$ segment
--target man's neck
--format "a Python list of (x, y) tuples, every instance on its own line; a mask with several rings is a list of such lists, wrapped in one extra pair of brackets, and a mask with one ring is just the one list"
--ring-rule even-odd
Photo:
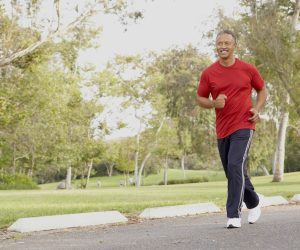
[(219, 61), (221, 65), (227, 67), (232, 66), (235, 62), (235, 57), (231, 57), (233, 58), (227, 58), (225, 59), (219, 58)]

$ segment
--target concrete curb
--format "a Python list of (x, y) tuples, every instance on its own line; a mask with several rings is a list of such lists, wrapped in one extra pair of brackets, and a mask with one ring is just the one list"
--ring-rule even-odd
[(293, 203), (300, 203), (300, 194), (296, 194), (291, 198), (290, 202)]
[(289, 204), (287, 200), (281, 196), (273, 196), (271, 197), (264, 197), (262, 207), (264, 207), (276, 205), (284, 205)]
[[(285, 205), (290, 203), (286, 200), (286, 199), (281, 196), (273, 196), (269, 197), (263, 196), (259, 194), (259, 197), (263, 197), (262, 200), (262, 205), (260, 206), (264, 207), (278, 205)], [(243, 203), (242, 209), (247, 209), (247, 208), (244, 202)]]
[(47, 216), (39, 217), (23, 218), (19, 219), (7, 229), (10, 231), (15, 231), (23, 233), (28, 232), (41, 231), (46, 230), (61, 229), (73, 227), (78, 227), (98, 225), (116, 223), (126, 222), (129, 220), (120, 213), (116, 211), (109, 211), (105, 212), (95, 212), (87, 213), (71, 214), (63, 215)]
[(138, 216), (141, 218), (145, 218), (149, 219), (154, 218), (159, 218), (172, 217), (190, 215), (194, 215), (198, 214), (215, 212), (219, 212), (221, 211), (217, 206), (212, 203), (198, 203), (200, 204), (183, 205), (173, 206), (159, 207), (151, 208), (147, 208)]
[[(128, 219), (118, 211), (107, 211), (105, 212), (97, 212), (73, 214), (60, 215), (24, 218), (19, 219), (8, 228), (9, 231), (14, 231), (23, 233), (30, 232), (47, 230), (62, 229), (74, 227), (81, 227), (107, 224), (120, 223), (124, 223), (128, 221)], [(220, 208), (212, 203), (199, 203), (197, 204), (171, 206), (147, 208), (139, 215), (139, 218), (151, 219), (192, 215), (207, 213), (221, 212)], [(281, 196), (263, 197), (262, 207), (278, 205), (284, 205), (289, 204), (289, 202)], [(300, 203), (300, 194), (295, 194), (290, 201), (290, 203)], [(243, 209), (247, 209), (244, 203), (243, 205)]]

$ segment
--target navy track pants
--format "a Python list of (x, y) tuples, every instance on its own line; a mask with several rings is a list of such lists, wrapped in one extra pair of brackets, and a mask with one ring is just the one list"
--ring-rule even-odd
[(227, 215), (228, 218), (240, 218), (241, 214), (242, 202), (244, 201), (248, 209), (256, 207), (259, 203), (259, 199), (249, 178), (247, 175), (246, 166), (246, 160), (250, 146), (253, 134), (253, 130), (249, 129), (241, 129), (224, 138), (218, 140), (218, 146), (219, 152), (224, 170), (228, 181), (227, 201), (226, 205)]

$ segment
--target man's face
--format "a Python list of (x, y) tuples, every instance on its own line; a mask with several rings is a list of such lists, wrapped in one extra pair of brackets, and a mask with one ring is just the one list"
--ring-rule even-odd
[(222, 34), (218, 36), (216, 42), (216, 50), (218, 55), (221, 59), (225, 59), (229, 58), (233, 55), (235, 47), (235, 42), (233, 37), (229, 34)]

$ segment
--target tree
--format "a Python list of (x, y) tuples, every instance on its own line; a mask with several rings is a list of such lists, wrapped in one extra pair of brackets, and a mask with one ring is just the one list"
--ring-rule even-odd
[(158, 145), (155, 150), (154, 154), (159, 157), (157, 160), (157, 162), (160, 158), (160, 161), (162, 165), (164, 173), (164, 178), (163, 179), (164, 185), (167, 185), (168, 181), (168, 172), (170, 159), (179, 159), (181, 155), (181, 151), (179, 146), (175, 122), (172, 119), (168, 118), (170, 119), (166, 119), (165, 124), (162, 129), (161, 133), (160, 133)]
[(285, 160), (286, 166), (286, 172), (289, 172), (300, 171), (300, 164), (299, 166), (300, 158), (300, 153), (299, 155), (300, 149), (300, 133), (299, 129), (292, 128), (288, 131), (287, 140), (287, 151)]
[[(78, 83), (78, 78), (72, 73), (65, 72), (59, 64), (59, 66), (52, 61), (55, 46), (49, 44), (32, 53), (30, 57), (23, 57), (22, 60), (16, 61), (10, 66), (2, 69), (1, 96), (4, 105), (2, 109), (3, 115), (1, 122), (1, 140), (12, 149), (6, 151), (7, 155), (11, 154), (12, 161), (11, 172), (16, 172), (19, 161), (19, 171), (32, 175), (34, 171), (48, 161), (55, 162), (59, 154), (66, 156), (66, 151), (55, 150), (56, 147), (62, 149), (62, 143), (66, 130), (66, 120), (70, 120), (67, 114), (70, 110), (72, 99), (81, 95)], [(81, 113), (88, 109), (85, 107)], [(51, 62), (51, 67), (49, 67), (49, 62)]]
[[(294, 105), (299, 107), (299, 103), (295, 95), (299, 89), (295, 88), (299, 79), (299, 74), (297, 74), (297, 66), (300, 59), (299, 54), (295, 46), (299, 41), (296, 36), (296, 26), (299, 15), (300, 1), (298, 0), (292, 6), (290, 1), (275, 2), (275, 3), (268, 2), (260, 7), (256, 6), (257, 12), (257, 18), (251, 18), (252, 28), (251, 32), (255, 38), (250, 40), (249, 43), (259, 42), (258, 46), (247, 47), (252, 48), (259, 61), (266, 64), (270, 73), (272, 72), (276, 77), (274, 82), (277, 90), (281, 97), (280, 103), (280, 119), (276, 151), (274, 164), (275, 170), (273, 180), (274, 181), (278, 182), (283, 180), (284, 167), (285, 149), (286, 133), (288, 125), (289, 115), (289, 106)], [(290, 105), (290, 98), (294, 102)], [(295, 89), (295, 91), (290, 90)]]
[(46, 43), (58, 37), (63, 36), (70, 31), (86, 21), (97, 13), (110, 13), (120, 15), (121, 20), (126, 24), (127, 17), (135, 19), (135, 20), (142, 17), (142, 13), (139, 11), (129, 13), (126, 7), (128, 4), (126, 0), (116, 0), (108, 1), (104, 0), (86, 1), (83, 3), (69, 1), (67, 4), (71, 4), (73, 8), (71, 13), (67, 13), (70, 15), (75, 15), (74, 20), (63, 26), (61, 23), (61, 19), (64, 15), (60, 12), (65, 11), (66, 8), (62, 10), (60, 0), (54, 0), (52, 5), (55, 5), (56, 13), (56, 17), (51, 20), (44, 19), (39, 17), (40, 13), (39, 12), (44, 6), (42, 7), (43, 1), (28, 0), (24, 0), (23, 4), (28, 6), (25, 11), (20, 11), (24, 8), (20, 8), (21, 2), (17, 1), (13, 1), (11, 6), (12, 10), (10, 18), (14, 21), (25, 20), (32, 24), (30, 30), (36, 30), (35, 34), (38, 34), (32, 42), (28, 44), (16, 44), (16, 40), (10, 44), (11, 48), (5, 51), (0, 58), (0, 68), (8, 65), (22, 58), (31, 54)]
[(114, 167), (116, 166), (118, 159), (118, 143), (113, 141), (111, 142), (106, 142), (105, 145), (105, 152), (103, 158), (102, 156), (102, 161), (106, 168), (107, 174), (110, 178), (112, 176)]
[[(82, 185), (81, 186), (86, 189), (88, 187), (89, 181), (91, 174), (93, 165), (97, 163), (101, 160), (103, 153), (103, 142), (99, 140), (96, 140), (91, 137), (91, 135), (88, 135), (84, 143), (81, 148), (81, 153), (83, 153), (82, 162), (82, 168), (81, 181)], [(86, 172), (86, 178), (84, 182), (84, 179), (85, 174)]]
[[(100, 95), (107, 95), (123, 98), (123, 108), (132, 107), (134, 115), (138, 122), (139, 128), (135, 140), (134, 160), (135, 164), (134, 173), (136, 186), (139, 187), (141, 183), (142, 173), (148, 160), (151, 156), (156, 144), (157, 138), (165, 119), (165, 114), (161, 108), (159, 113), (158, 111), (157, 106), (163, 107), (164, 106), (159, 104), (163, 101), (161, 99), (157, 94), (156, 87), (156, 83), (149, 80), (146, 70), (147, 66), (147, 62), (137, 55), (138, 56), (117, 56), (113, 62), (108, 64), (106, 69), (101, 72), (94, 80), (98, 82)], [(148, 151), (142, 154), (141, 142), (145, 137), (142, 136), (142, 131), (147, 128), (152, 128), (152, 136), (147, 140), (146, 138)], [(151, 105), (152, 109), (151, 114), (142, 111), (147, 105)]]
[[(199, 114), (196, 102), (196, 95), (199, 75), (204, 68), (210, 63), (209, 59), (205, 56), (200, 54), (197, 49), (190, 46), (185, 47), (187, 48), (179, 49), (172, 49), (156, 57), (154, 62), (149, 68), (148, 73), (153, 75), (156, 79), (159, 79), (158, 86), (158, 92), (166, 99), (166, 116), (171, 117), (177, 125), (176, 127), (179, 146), (181, 150), (181, 165), (183, 172), (183, 178), (185, 178), (185, 160), (187, 155), (192, 152), (192, 144), (193, 134), (199, 125), (198, 114)], [(210, 118), (213, 115), (206, 113)]]
[[(68, 186), (70, 186), (71, 176), (71, 168), (87, 170), (87, 185), (93, 163), (101, 154), (102, 150), (101, 143), (94, 139), (91, 123), (97, 113), (101, 112), (101, 107), (92, 101), (83, 100), (80, 89), (85, 79), (81, 78), (83, 69), (78, 67), (77, 61), (80, 50), (94, 46), (91, 41), (101, 32), (99, 27), (93, 28), (88, 21), (93, 16), (98, 13), (118, 15), (125, 24), (128, 17), (135, 20), (143, 16), (140, 12), (129, 12), (129, 2), (116, 0), (112, 1), (103, 0), (78, 2), (69, 1), (69, 9), (64, 6), (67, 1), (62, 2), (58, 0), (52, 2), (56, 10), (55, 14), (48, 20), (40, 15), (46, 1), (24, 0), (26, 1), (12, 1), (1, 6), (0, 13), (1, 48), (0, 63), (1, 78), (0, 85), (1, 89), (0, 100), (0, 137), (1, 153), (6, 155), (0, 160), (0, 167), (3, 172), (20, 172), (39, 177), (41, 182), (47, 179), (44, 173), (56, 172), (68, 168)], [(67, 11), (74, 18), (68, 22), (64, 19)]]
[(134, 163), (133, 159), (134, 159), (131, 149), (131, 142), (130, 138), (127, 138), (113, 143), (116, 147), (116, 151), (117, 158), (115, 164), (115, 168), (124, 173), (124, 182), (120, 183), (120, 185), (128, 186), (128, 185), (133, 183), (129, 180), (129, 174), (134, 171)]
[[(237, 33), (239, 37), (239, 41), (242, 45), (242, 50), (244, 57), (249, 59), (256, 64), (263, 75), (267, 83), (271, 84), (270, 90), (275, 94), (273, 101), (277, 107), (274, 111), (279, 113), (278, 131), (274, 164), (274, 174), (273, 181), (283, 181), (285, 151), (286, 131), (287, 131), (290, 111), (294, 109), (299, 110), (299, 100), (295, 97), (299, 95), (299, 64), (300, 60), (299, 45), (299, 35), (296, 31), (296, 26), (299, 16), (300, 1), (293, 2), (291, 1), (265, 1), (260, 4), (253, 0), (245, 0), (240, 2), (247, 8), (240, 20), (231, 20), (228, 18), (223, 18), (219, 26), (224, 27), (231, 26)], [(273, 113), (274, 119), (277, 115)]]

